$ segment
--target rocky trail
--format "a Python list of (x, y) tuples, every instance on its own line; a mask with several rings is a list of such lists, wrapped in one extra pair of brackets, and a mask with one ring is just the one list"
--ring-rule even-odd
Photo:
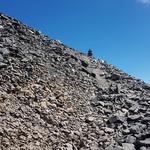
[(0, 14), (0, 149), (3, 150), (150, 150), (150, 86), (142, 81), (133, 77), (111, 65), (108, 64), (104, 61), (91, 58), (65, 45), (58, 41), (48, 37), (14, 19), (3, 14)]

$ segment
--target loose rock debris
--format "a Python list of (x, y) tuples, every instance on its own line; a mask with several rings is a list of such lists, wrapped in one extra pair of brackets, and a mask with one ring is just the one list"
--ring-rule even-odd
[(3, 14), (0, 14), (0, 149), (5, 150), (146, 150), (150, 149), (150, 85), (127, 74), (113, 66), (108, 64), (104, 61), (95, 59), (87, 56), (65, 45), (57, 40), (54, 40), (29, 27), (14, 19)]

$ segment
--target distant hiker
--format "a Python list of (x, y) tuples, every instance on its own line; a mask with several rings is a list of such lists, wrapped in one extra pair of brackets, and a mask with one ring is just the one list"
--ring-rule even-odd
[(91, 49), (89, 49), (87, 55), (88, 57), (92, 57), (93, 55), (93, 53)]

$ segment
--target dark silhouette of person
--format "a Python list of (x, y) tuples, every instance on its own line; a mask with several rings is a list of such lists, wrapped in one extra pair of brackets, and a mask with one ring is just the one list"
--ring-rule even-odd
[(92, 49), (89, 49), (87, 55), (88, 57), (92, 57), (93, 55)]

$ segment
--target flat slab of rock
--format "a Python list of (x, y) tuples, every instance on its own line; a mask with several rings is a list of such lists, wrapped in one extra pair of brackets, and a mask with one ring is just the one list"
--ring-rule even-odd
[(114, 146), (110, 146), (107, 148), (105, 149), (108, 150), (124, 150), (123, 147), (115, 145)]
[(106, 127), (105, 130), (106, 133), (113, 133), (115, 131), (113, 130), (115, 129)]
[(136, 150), (134, 145), (129, 143), (123, 143), (122, 145), (124, 150)]
[(150, 138), (146, 138), (148, 139), (142, 140), (139, 141), (140, 145), (145, 146), (150, 146)]

